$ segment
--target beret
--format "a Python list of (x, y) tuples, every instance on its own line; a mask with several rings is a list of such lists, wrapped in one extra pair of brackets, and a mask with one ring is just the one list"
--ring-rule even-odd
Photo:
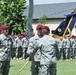
[(0, 26), (0, 32), (2, 30)]
[(33, 32), (32, 37), (36, 35), (34, 34)]
[(5, 25), (1, 25), (0, 29), (1, 27), (1, 30), (5, 30), (9, 28), (9, 26)]
[(28, 36), (25, 32), (23, 35), (24, 37)]
[(50, 28), (47, 26), (43, 26), (42, 29), (46, 29), (46, 30), (50, 31)]
[(42, 24), (38, 24), (36, 27), (36, 30), (42, 29), (43, 25)]
[(20, 37), (22, 35), (19, 34), (16, 36)]
[(20, 38), (22, 38), (24, 37), (20, 34), (16, 35)]

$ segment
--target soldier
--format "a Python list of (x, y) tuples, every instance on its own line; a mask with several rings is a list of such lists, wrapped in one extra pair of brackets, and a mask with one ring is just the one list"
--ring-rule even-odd
[(2, 28), (0, 38), (0, 75), (8, 75), (10, 66), (11, 52), (12, 45), (13, 43), (11, 38), (8, 34), (8, 26), (4, 25), (1, 25), (1, 30)]
[(69, 38), (70, 37), (64, 37), (63, 42), (63, 59), (69, 59), (70, 57), (70, 52), (71, 42)]
[(22, 51), (21, 52), (22, 45), (22, 41), (21, 34), (16, 35), (19, 36), (15, 39), (16, 43), (16, 58), (19, 59), (21, 55)]
[(56, 39), (52, 38), (54, 37), (49, 36), (50, 31), (49, 27), (45, 26), (43, 26), (42, 31), (42, 32), (44, 36), (39, 40), (38, 40), (34, 46), (33, 48), (32, 46), (32, 52), (29, 48), (28, 46), (28, 51), (26, 52), (30, 55), (29, 59), (32, 59), (34, 55), (40, 47), (41, 58), (40, 56), (40, 61), (41, 71), (39, 75), (56, 75), (56, 49), (59, 49), (57, 47), (57, 43)]
[(28, 56), (27, 55), (26, 53), (29, 42), (27, 38), (26, 39), (27, 36), (25, 32), (24, 34), (21, 35), (23, 35), (22, 42), (22, 59), (24, 59)]
[(17, 36), (12, 34), (11, 36), (13, 41), (13, 45), (11, 57), (13, 58), (11, 59), (15, 58), (16, 50), (16, 43), (15, 38), (16, 40)]
[(57, 53), (58, 57), (58, 60), (60, 60), (62, 55), (63, 45), (63, 39), (61, 38), (57, 40), (58, 48), (58, 55)]
[[(41, 69), (40, 68), (40, 51), (38, 50), (33, 59), (31, 63), (31, 74), (34, 75), (38, 75)], [(32, 50), (32, 46), (33, 48), (34, 46), (41, 37), (42, 39), (43, 34), (42, 36), (42, 29), (43, 25), (39, 24), (38, 24), (36, 28), (37, 31), (37, 35), (34, 36), (30, 38), (29, 42), (29, 46), (28, 44), (29, 48), (28, 46), (29, 50), (33, 51)], [(27, 50), (27, 52), (28, 52), (28, 51)]]
[(74, 59), (75, 59), (76, 47), (76, 40), (75, 36), (72, 36), (71, 43), (71, 58)]

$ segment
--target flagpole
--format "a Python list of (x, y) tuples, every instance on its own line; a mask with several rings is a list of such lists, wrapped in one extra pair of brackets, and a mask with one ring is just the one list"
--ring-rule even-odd
[(22, 67), (17, 74), (17, 75), (21, 74), (20, 73), (24, 68), (30, 61), (27, 61)]
[[(70, 20), (66, 29), (64, 32), (63, 37), (65, 36), (66, 32), (68, 29), (73, 18), (73, 15)], [(70, 30), (69, 31), (70, 33)]]

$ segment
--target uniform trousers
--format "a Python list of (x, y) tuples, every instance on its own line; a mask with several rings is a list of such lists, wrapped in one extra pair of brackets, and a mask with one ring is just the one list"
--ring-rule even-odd
[(35, 62), (33, 59), (31, 62), (31, 75), (40, 75), (41, 71), (40, 62)]
[(8, 75), (9, 74), (10, 62), (11, 61), (0, 61), (0, 75)]
[(22, 50), (22, 58), (25, 59), (26, 59), (27, 55), (26, 51), (27, 53), (27, 48), (23, 47)]
[(59, 48), (58, 51), (58, 60), (60, 60), (62, 55), (62, 48)]
[(76, 52), (76, 48), (72, 48), (71, 56), (72, 55), (71, 57), (74, 59), (75, 59)]
[(43, 65), (41, 65), (41, 74), (39, 75), (56, 75), (57, 70), (56, 69), (56, 63), (54, 63), (50, 65), (49, 64)]

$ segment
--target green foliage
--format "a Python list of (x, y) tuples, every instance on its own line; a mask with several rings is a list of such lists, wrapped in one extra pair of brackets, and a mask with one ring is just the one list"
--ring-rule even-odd
[(46, 23), (47, 16), (44, 14), (41, 18), (40, 16), (39, 23), (40, 23), (45, 25)]
[(21, 16), (23, 15), (23, 11), (26, 9), (25, 5), (26, 1), (24, 0), (0, 0), (0, 22), (1, 24), (5, 24), (9, 25), (11, 32), (14, 30), (14, 32), (17, 34), (16, 32), (20, 31), (18, 32), (24, 31), (24, 29), (26, 25), (26, 21), (27, 21), (25, 16)]

